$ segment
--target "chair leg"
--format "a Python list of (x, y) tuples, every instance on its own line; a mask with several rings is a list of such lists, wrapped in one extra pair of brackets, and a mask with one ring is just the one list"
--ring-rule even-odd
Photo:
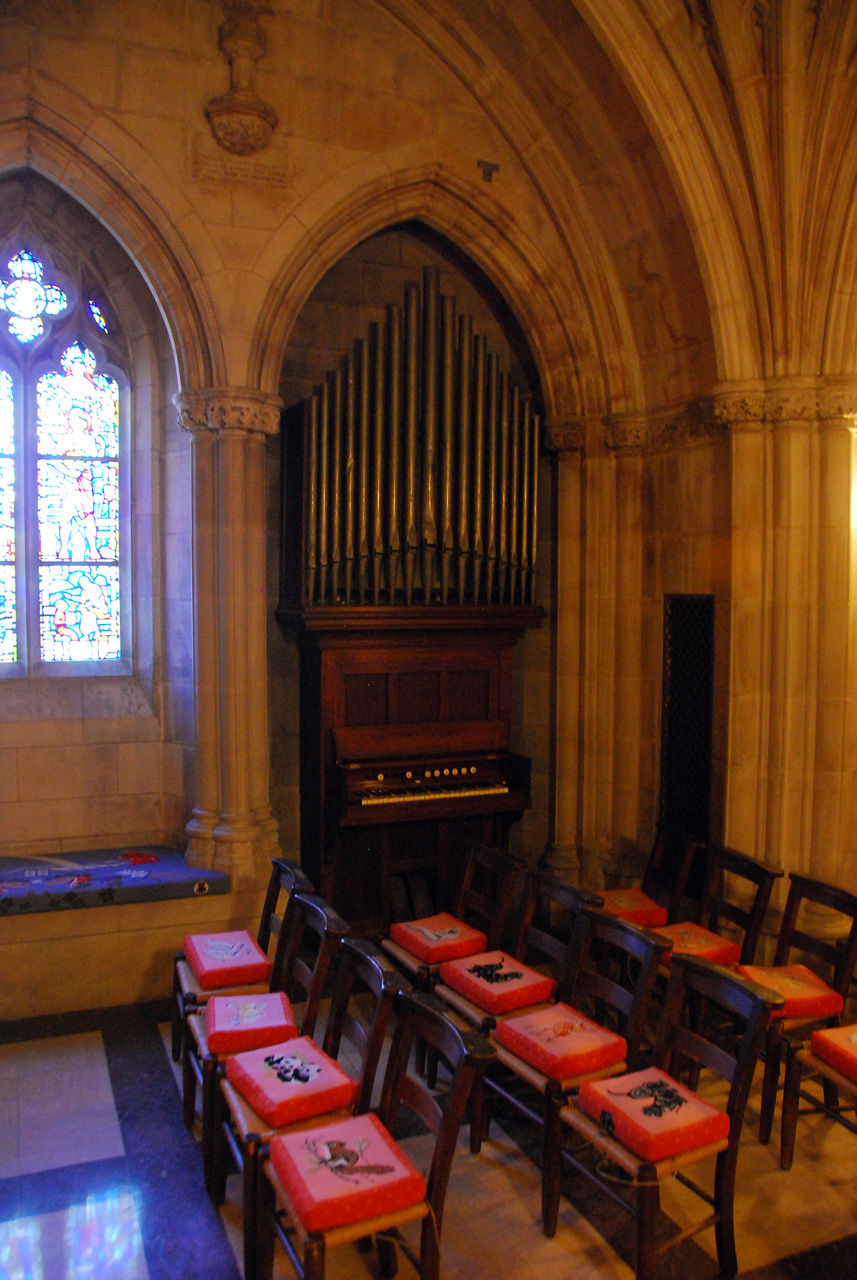
[(655, 1224), (660, 1202), (658, 1182), (651, 1183), (639, 1183), (637, 1187), (637, 1227), (636, 1280), (652, 1280), (654, 1273), (656, 1256), (654, 1232)]
[(774, 1037), (769, 1037), (765, 1050), (765, 1063), (762, 1092), (759, 1140), (762, 1144), (767, 1144), (770, 1139), (775, 1111), (780, 1069), (782, 1044), (779, 1034)]
[(216, 1202), (215, 1147), (215, 1118), (217, 1081), (217, 1058), (207, 1055), (202, 1062), (201, 1105), (202, 1127), (202, 1145), (204, 1180), (207, 1193)]
[(420, 1256), (420, 1280), (440, 1280), (440, 1249), (437, 1224), (433, 1214), (428, 1214), (422, 1222)]
[(789, 1170), (792, 1166), (800, 1101), (798, 1093), (801, 1079), (801, 1070), (797, 1055), (797, 1046), (789, 1046), (787, 1053), (781, 1112), (781, 1134), (780, 1165), (783, 1170)]
[(177, 973), (174, 971), (172, 1008), (171, 1019), (171, 1054), (173, 1062), (178, 1062), (181, 1057), (184, 1028), (184, 1004), (180, 989), (180, 985)]
[(477, 1156), (480, 1152), (483, 1138), (487, 1136), (488, 1125), (486, 1092), (483, 1078), (478, 1078), (474, 1080), (470, 1095), (470, 1153)]
[(563, 1126), (560, 1116), (561, 1099), (546, 1095), (544, 1110), (542, 1173), (542, 1231), (549, 1238), (553, 1238), (557, 1229), (562, 1168)]
[[(255, 1229), (252, 1234), (252, 1242), (255, 1247), (255, 1259), (250, 1273), (254, 1280), (273, 1280), (275, 1233), (273, 1219), (276, 1203), (274, 1190), (263, 1171), (263, 1160), (257, 1160), (256, 1200), (255, 1206), (256, 1212)], [(245, 1235), (245, 1267), (247, 1252), (247, 1241)]]
[(379, 1273), (386, 1280), (393, 1280), (398, 1271), (398, 1251), (392, 1230), (390, 1233), (384, 1232), (378, 1234), (376, 1242), (379, 1264)]
[(718, 1217), (715, 1226), (715, 1236), (717, 1253), (721, 1277), (733, 1277), (737, 1274), (738, 1268), (734, 1234), (734, 1195), (737, 1158), (737, 1140), (734, 1149), (728, 1148), (718, 1155), (715, 1174), (714, 1207)]
[(247, 1138), (243, 1153), (242, 1186), (244, 1280), (257, 1280), (258, 1244), (257, 1245), (259, 1180), (261, 1172), (261, 1148), (257, 1135), (251, 1133)]
[(306, 1238), (304, 1256), (304, 1280), (324, 1280), (325, 1268), (325, 1240), (323, 1235), (311, 1234)]
[(839, 1106), (839, 1090), (833, 1082), (824, 1078), (822, 1082), (823, 1090), (823, 1096), (825, 1105), (832, 1110), (837, 1110)]
[(228, 1148), (224, 1129), (225, 1111), (222, 1092), (219, 1086), (219, 1081), (215, 1077), (213, 1104), (212, 1159), (211, 1190), (210, 1194), (213, 1201), (218, 1206), (223, 1204), (226, 1196), (227, 1166), (227, 1156)]
[(183, 1120), (186, 1128), (192, 1131), (195, 1117), (196, 1091), (196, 1079), (190, 1046), (190, 1036), (185, 1032), (182, 1050), (182, 1083)]

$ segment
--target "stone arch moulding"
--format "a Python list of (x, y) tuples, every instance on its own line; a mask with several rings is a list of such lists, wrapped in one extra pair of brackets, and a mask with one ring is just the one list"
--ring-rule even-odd
[(205, 322), (205, 309), (199, 301), (207, 302), (203, 280), (186, 247), (173, 233), (166, 217), (155, 220), (143, 206), (145, 201), (128, 194), (139, 187), (129, 172), (122, 183), (57, 130), (27, 117), (0, 124), (0, 176), (30, 168), (83, 205), (120, 243), (143, 276), (162, 315), (173, 349), (179, 386), (183, 388), (210, 386), (221, 380), (224, 363), (215, 328)]
[[(604, 414), (617, 395), (626, 400), (629, 390), (608, 386), (605, 367), (630, 369), (629, 383), (639, 397), (641, 383), (635, 351), (623, 351), (605, 361), (591, 305), (580, 290), (572, 291), (565, 282), (574, 278), (572, 262), (564, 282), (501, 205), (486, 205), (485, 194), (434, 166), (367, 183), (336, 205), (308, 233), (305, 229), (273, 280), (260, 314), (250, 353), (247, 383), (273, 392), (277, 389), (282, 361), (293, 323), (312, 291), (330, 267), (364, 239), (399, 222), (418, 219), (452, 241), (468, 254), (500, 290), (525, 332), (539, 372), (548, 422), (563, 422), (588, 414)], [(616, 325), (606, 327), (615, 343)]]

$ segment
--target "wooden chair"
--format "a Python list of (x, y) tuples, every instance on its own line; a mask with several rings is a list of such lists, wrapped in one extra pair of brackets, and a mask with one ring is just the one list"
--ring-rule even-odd
[[(173, 1061), (180, 1061), (187, 1016), (204, 1005), (211, 995), (262, 992), (269, 990), (269, 979), (238, 986), (225, 984), (218, 987), (202, 988), (183, 951), (177, 954), (174, 961), (171, 1047)], [(255, 941), (260, 949), (267, 954), (271, 938), (278, 939), (284, 915), (294, 889), (309, 893), (314, 892), (312, 884), (297, 865), (283, 858), (274, 858)]]
[[(734, 1185), (740, 1133), (755, 1067), (771, 1011), (783, 998), (743, 980), (738, 974), (690, 956), (677, 956), (674, 960), (651, 1067), (628, 1075), (582, 1084), (578, 1096), (560, 1110), (561, 1123), (585, 1143), (580, 1151), (563, 1150), (562, 1159), (636, 1217), (636, 1280), (652, 1280), (658, 1253), (714, 1224), (721, 1276), (734, 1276), (738, 1271), (733, 1222)], [(689, 1230), (656, 1247), (654, 1227), (659, 1208), (661, 1181), (674, 1175), (715, 1210)], [(705, 1101), (667, 1074), (673, 1063), (690, 1060), (730, 1083), (725, 1112)], [(690, 994), (719, 1022), (726, 1016), (740, 1021), (742, 1030), (733, 1052), (719, 1044), (719, 1027), (686, 1026), (683, 1011)], [(690, 1165), (716, 1154), (713, 1198), (684, 1172)], [(544, 1223), (546, 1234), (553, 1235), (556, 1220)]]
[[(710, 849), (709, 869), (705, 893), (697, 921), (673, 923), (662, 926), (664, 936), (671, 938), (673, 945), (671, 955), (692, 954), (727, 967), (736, 963), (753, 964), (774, 884), (783, 874), (782, 869), (770, 867), (745, 854), (724, 846), (715, 846)], [(725, 895), (735, 887), (726, 880), (727, 875), (739, 879), (755, 889), (747, 906), (735, 902)], [(743, 931), (740, 944), (718, 932), (725, 921)]]
[[(521, 870), (521, 863), (501, 850), (474, 843), (469, 850), (459, 895), (450, 913), (453, 918), (448, 927), (445, 921), (439, 922), (448, 929), (463, 924), (484, 934), (484, 945), (474, 945), (473, 951), (494, 950), (501, 943), (514, 887)], [(432, 951), (454, 949), (457, 939), (448, 937), (439, 944), (424, 936), (419, 955), (409, 948), (407, 934), (416, 930), (429, 934), (436, 932), (437, 916), (423, 920), (408, 922), (403, 926), (392, 925), (391, 933), (401, 935), (406, 941), (398, 942), (395, 936), (383, 939), (381, 944), (384, 950), (409, 978), (415, 990), (431, 990), (436, 981), (442, 958), (432, 959)], [(460, 950), (455, 950), (456, 955), (465, 954)]]
[[(435, 994), (480, 1034), (488, 1036), (500, 1016), (552, 1002), (558, 979), (566, 960), (575, 918), (585, 905), (600, 905), (601, 899), (547, 873), (531, 870), (527, 876), (515, 943), (511, 953), (494, 950), (442, 963), (440, 970), (440, 982), (434, 989)], [(552, 925), (552, 915), (561, 911), (565, 918), (559, 928)]]
[[(704, 844), (659, 822), (640, 888), (601, 890), (605, 910), (644, 928), (659, 928), (680, 918), (682, 907), (695, 857), (704, 855)], [(677, 865), (673, 866), (672, 851), (678, 847), (679, 855)], [(660, 899), (667, 901), (665, 907)]]
[[(330, 969), (349, 927), (324, 900), (314, 895), (295, 892), (286, 920), (286, 927), (281, 930), (273, 965), (270, 988), (272, 992), (283, 991), (290, 997), (298, 991), (304, 997), (300, 1028), (301, 1036), (313, 1036)], [(211, 1196), (216, 1199), (218, 1188), (215, 1167), (215, 1142), (216, 1096), (218, 1073), (229, 1054), (213, 1052), (209, 1046), (205, 1013), (189, 1014), (183, 1052), (183, 1118), (187, 1128), (192, 1129), (195, 1115), (197, 1085), (200, 1091), (203, 1163), (205, 1186)], [(314, 952), (310, 961), (301, 953), (308, 948)]]
[(559, 1199), (561, 1132), (558, 1112), (570, 1094), (584, 1081), (637, 1070), (648, 1050), (644, 1034), (649, 1003), (660, 963), (670, 941), (595, 908), (585, 907), (578, 915), (555, 1005), (534, 1014), (515, 1015), (501, 1020), (490, 1036), (497, 1050), (497, 1061), (482, 1081), (486, 1100), (479, 1125), (479, 1106), (475, 1107), (471, 1127), (471, 1151), (478, 1152), (490, 1126), (490, 1098), (498, 1096), (543, 1129), (543, 1217), (555, 1223)]
[[(784, 1033), (816, 1021), (825, 1026), (838, 1025), (857, 959), (857, 896), (844, 889), (792, 872), (790, 876), (789, 891), (778, 937), (773, 965), (739, 965), (739, 971), (753, 981), (781, 992), (785, 998), (782, 1008), (772, 1019), (767, 1030), (764, 1047), (765, 1066), (761, 1104), (759, 1139), (764, 1144), (770, 1139), (776, 1104)], [(823, 964), (831, 981), (827, 983), (803, 965), (788, 962), (792, 951), (806, 953)], [(844, 920), (850, 921), (846, 937), (832, 937), (830, 925), (841, 933)], [(802, 910), (809, 904), (812, 911), (812, 932), (807, 912)], [(828, 1100), (833, 1097), (832, 1084), (828, 1089)]]
[[(438, 1280), (443, 1213), (453, 1156), (466, 1102), (474, 1082), (493, 1057), (493, 1048), (481, 1037), (459, 1031), (447, 1018), (438, 1002), (424, 992), (404, 993), (397, 1003), (397, 1020), (383, 1085), (379, 1117), (360, 1116), (306, 1133), (275, 1136), (260, 1180), (257, 1277), (268, 1280), (273, 1276), (274, 1244), (279, 1239), (301, 1280), (323, 1280), (327, 1249), (375, 1235), (382, 1276), (395, 1275), (399, 1247), (409, 1256), (422, 1280)], [(401, 1104), (436, 1135), (428, 1177), (424, 1180), (392, 1138)], [(415, 1036), (421, 1037), (453, 1067), (452, 1079), (442, 1107), (425, 1082), (407, 1070)], [(396, 1226), (422, 1219), (420, 1251), (417, 1259), (395, 1232)], [(335, 1174), (349, 1172), (347, 1204), (339, 1197), (312, 1194), (312, 1183), (326, 1181), (334, 1191), (341, 1191), (347, 1180)], [(310, 1156), (314, 1170), (305, 1171)]]
[[(857, 1100), (857, 1024), (832, 1029), (804, 1027), (783, 1035), (787, 1048), (781, 1118), (780, 1168), (787, 1170), (792, 1166), (798, 1117), (808, 1112), (822, 1113), (857, 1135), (857, 1123), (846, 1115), (846, 1111), (854, 1113)], [(823, 1090), (822, 1097), (808, 1091), (805, 1086), (811, 1079), (820, 1080)], [(852, 1101), (846, 1108), (839, 1104), (839, 1093), (845, 1093)], [(801, 1099), (809, 1105), (800, 1109)]]
[[(356, 1051), (360, 1064), (353, 1104), (335, 1115), (360, 1114), (369, 1111), (378, 1065), (396, 999), (407, 981), (371, 941), (343, 937), (340, 946), (340, 954), (322, 1049), (332, 1059), (337, 1061), (344, 1041)], [(276, 1127), (258, 1113), (229, 1078), (230, 1058), (226, 1061), (226, 1075), (221, 1078), (215, 1127), (214, 1167), (212, 1181), (213, 1198), (220, 1204), (225, 1196), (227, 1150), (231, 1153), (242, 1176), (244, 1235), (244, 1280), (254, 1280), (256, 1255), (257, 1196), (259, 1172), (273, 1135), (333, 1117), (322, 1095), (311, 1116)], [(363, 1010), (363, 1021), (355, 1015), (355, 995), (360, 1000), (367, 992), (370, 1008)]]

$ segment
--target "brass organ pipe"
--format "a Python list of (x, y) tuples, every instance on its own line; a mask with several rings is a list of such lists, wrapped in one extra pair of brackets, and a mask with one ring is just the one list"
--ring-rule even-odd
[(521, 470), (521, 505), (519, 547), (520, 579), (520, 600), (525, 600), (529, 584), (529, 537), (532, 457), (531, 452), (531, 403), (528, 397), (523, 400), (520, 434)]
[(438, 312), (440, 272), (437, 268), (427, 267), (423, 270), (422, 376), (422, 419), (423, 435), (422, 490), (423, 591), (425, 603), (429, 604), (434, 583), (437, 546), (436, 488), (437, 416), (437, 380)]
[(532, 433), (531, 452), (532, 466), (531, 464), (530, 535), (529, 562), (530, 567), (528, 601), (534, 604), (537, 562), (537, 537), (538, 499), (538, 469), (539, 415), (533, 413), (531, 427)]
[(509, 483), (510, 487), (509, 508), (509, 551), (510, 573), (509, 593), (510, 603), (515, 604), (518, 587), (519, 559), (519, 538), (520, 534), (519, 515), (520, 457), (520, 409), (518, 388), (512, 386), (510, 396), (510, 458)]
[(454, 549), (453, 510), (453, 491), (455, 415), (455, 298), (444, 295), (441, 305), (442, 328), (441, 333), (441, 359), (442, 377), (441, 400), (442, 473), (441, 488), (441, 536), (442, 546), (441, 569), (441, 602), (446, 605), (449, 597), (452, 557)]
[(385, 397), (384, 342), (378, 324), (373, 322), (370, 326), (370, 342), (373, 358), (373, 448), (374, 456), (373, 479), (373, 591), (375, 604), (379, 604), (385, 546), (384, 541), (383, 516), (385, 476), (384, 472), (385, 456), (385, 420), (384, 409)]
[(370, 432), (368, 354), (364, 340), (357, 340), (354, 345), (354, 355), (359, 374), (358, 382), (359, 392), (357, 401), (358, 413), (357, 434), (359, 441), (358, 527), (359, 562), (358, 577), (358, 597), (361, 604), (365, 602), (368, 588), (369, 538), (368, 532), (370, 499), (369, 492)]
[(343, 359), (344, 371), (345, 397), (345, 575), (344, 598), (346, 603), (350, 603), (352, 597), (355, 554), (355, 512), (356, 474), (356, 396), (357, 392), (354, 360), (347, 356)]
[(508, 532), (509, 482), (510, 425), (509, 421), (509, 387), (508, 374), (502, 371), (500, 378), (500, 466), (499, 491), (500, 503), (497, 522), (498, 538), (498, 587), (499, 603), (505, 603), (509, 565)]
[(318, 398), (318, 387), (313, 392), (304, 414), (304, 453), (307, 463), (306, 538), (307, 542), (306, 557), (307, 570), (306, 593), (306, 604), (315, 604), (316, 583), (316, 574), (318, 566), (318, 509), (317, 505), (318, 485)]
[(489, 351), (487, 359), (487, 408), (488, 442), (486, 469), (486, 491), (487, 495), (485, 565), (485, 587), (486, 601), (490, 604), (492, 600), (497, 561), (497, 502), (496, 497), (500, 427), (498, 391), (498, 363), (495, 355)]
[(391, 305), (387, 310), (387, 327), (389, 375), (389, 416), (390, 420), (388, 496), (388, 561), (387, 572), (389, 597), (391, 605), (395, 598), (401, 548), (399, 524), (400, 515), (401, 391), (401, 339), (402, 319), (401, 308)]
[(405, 537), (405, 604), (411, 603), (418, 550), (418, 533), (416, 519), (417, 448), (419, 305), (419, 290), (417, 286), (406, 286), (405, 299), (405, 503), (404, 519)]
[(487, 340), (483, 334), (475, 337), (473, 350), (474, 404), (474, 416), (473, 480), (472, 489), (473, 496), (472, 517), (473, 568), (472, 583), (473, 602), (478, 604), (483, 574), (484, 561), (483, 510), (485, 450), (486, 380), (486, 366)]
[(342, 557), (343, 511), (342, 491), (343, 469), (343, 372), (341, 361), (331, 379), (332, 386), (331, 403), (331, 432), (332, 454), (331, 516), (332, 520), (331, 539), (331, 573), (330, 594), (331, 602), (336, 602), (340, 589), (340, 573)]
[(329, 547), (328, 539), (329, 531), (329, 509), (328, 505), (330, 456), (330, 391), (329, 380), (325, 379), (321, 387), (321, 401), (319, 453), (319, 523), (318, 546), (319, 584), (319, 596), (322, 603), (327, 602), (327, 582)]
[(464, 602), (467, 579), (467, 565), (470, 553), (469, 518), (470, 474), (472, 319), (468, 316), (460, 316), (458, 330), (459, 403), (458, 409), (459, 454), (458, 463), (458, 588), (459, 604)]

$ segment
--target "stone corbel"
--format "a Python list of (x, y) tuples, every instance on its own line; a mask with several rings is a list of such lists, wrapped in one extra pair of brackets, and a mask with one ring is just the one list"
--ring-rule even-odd
[(261, 99), (253, 87), (254, 67), (267, 50), (267, 40), (259, 20), (262, 15), (272, 15), (272, 9), (251, 0), (224, 0), (225, 22), (219, 27), (219, 46), (230, 65), (230, 88), (228, 92), (209, 101), (204, 110), (215, 140), (228, 153), (244, 156), (260, 151), (267, 146), (278, 123), (278, 116), (272, 107)]
[(179, 393), (174, 398), (180, 426), (191, 433), (232, 431), (267, 436), (278, 432), (282, 402), (279, 397), (249, 388), (213, 388)]
[(646, 418), (638, 414), (629, 413), (606, 416), (604, 420), (604, 443), (607, 448), (616, 453), (636, 453), (645, 451), (650, 442), (650, 428)]

